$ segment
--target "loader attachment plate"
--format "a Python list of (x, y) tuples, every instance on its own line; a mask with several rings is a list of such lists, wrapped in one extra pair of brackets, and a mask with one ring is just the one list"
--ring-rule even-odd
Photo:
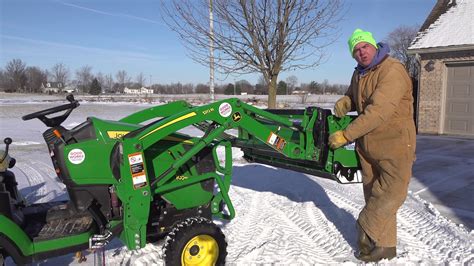
[(249, 162), (253, 162), (277, 167), (312, 175), (337, 181), (337, 182), (342, 184), (353, 183), (361, 183), (361, 175), (360, 170), (356, 167), (344, 167), (337, 164), (335, 173), (327, 172), (322, 165), (315, 163), (314, 161), (302, 160), (288, 158), (270, 149), (263, 147), (245, 147), (242, 144), (236, 145), (241, 147), (241, 148), (244, 153), (244, 158)]
[(336, 150), (331, 150), (328, 145), (328, 139), (329, 135), (338, 130), (345, 128), (354, 118), (350, 117), (339, 119), (333, 117), (330, 110), (324, 109), (317, 107), (309, 107), (304, 110), (279, 109), (269, 110), (264, 110), (271, 113), (293, 121), (294, 126), (290, 128), (286, 128), (278, 124), (265, 119), (256, 118), (269, 127), (274, 128), (276, 132), (293, 142), (297, 143), (302, 141), (309, 143), (306, 147), (306, 154), (300, 158), (291, 158), (279, 152), (262, 142), (257, 140), (250, 135), (240, 134), (238, 138), (233, 138), (233, 146), (241, 148), (244, 153), (244, 158), (248, 161), (274, 166), (321, 177), (331, 179), (343, 184), (350, 183), (357, 183), (361, 182), (361, 176), (360, 169), (354, 148), (354, 143), (349, 144)]

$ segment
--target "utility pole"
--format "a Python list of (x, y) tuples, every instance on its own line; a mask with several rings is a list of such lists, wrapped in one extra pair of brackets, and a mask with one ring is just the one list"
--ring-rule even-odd
[(210, 97), (212, 102), (216, 101), (215, 100), (214, 89), (214, 46), (213, 19), (213, 0), (209, 0), (209, 12), (210, 30), (209, 35), (210, 33)]

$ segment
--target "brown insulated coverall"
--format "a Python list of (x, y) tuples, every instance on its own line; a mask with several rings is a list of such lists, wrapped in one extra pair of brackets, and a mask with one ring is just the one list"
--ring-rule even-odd
[(374, 67), (362, 76), (356, 69), (352, 77), (351, 84), (344, 99), (351, 102), (352, 110), (356, 110), (359, 115), (347, 128), (344, 132), (345, 137), (350, 141), (356, 140), (356, 148), (360, 158), (362, 168), (364, 195), (366, 204), (359, 216), (359, 223), (368, 235), (375, 241), (377, 246), (386, 247), (395, 247), (397, 242), (396, 229), (396, 212), (406, 199), (408, 186), (412, 173), (412, 165), (415, 158), (416, 135), (413, 117), (413, 106), (412, 83), (403, 65), (395, 59), (388, 57), (378, 65)]

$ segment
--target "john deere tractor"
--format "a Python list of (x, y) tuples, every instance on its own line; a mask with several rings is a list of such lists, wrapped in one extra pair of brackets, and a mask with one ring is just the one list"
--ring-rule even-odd
[[(262, 110), (236, 99), (227, 99), (200, 106), (193, 106), (182, 100), (145, 109), (116, 121), (90, 117), (74, 128), (67, 129), (61, 125), (75, 108), (79, 107), (79, 102), (69, 95), (65, 104), (23, 116), (23, 120), (40, 119), (47, 128), (43, 134), (55, 170), (59, 179), (67, 187), (68, 201), (31, 204), (25, 202), (18, 191), (15, 175), (8, 169), (14, 167), (15, 161), (8, 153), (12, 138), (4, 138), (6, 149), (0, 153), (0, 266), (8, 256), (20, 265), (81, 250), (103, 248), (114, 238), (119, 238), (129, 250), (141, 249), (148, 243), (166, 237), (164, 248), (164, 261), (171, 265), (180, 264), (219, 265), (224, 263), (227, 254), (225, 237), (213, 219), (231, 220), (236, 215), (229, 195), (232, 173), (232, 147), (241, 147), (247, 160), (312, 174), (344, 183), (360, 182), (358, 159), (351, 144), (336, 150), (328, 149), (327, 140), (330, 133), (346, 127), (353, 118), (348, 116), (342, 119), (334, 118), (329, 110), (313, 107), (300, 110)], [(180, 132), (190, 125), (203, 131), (202, 136), (190, 136)]]

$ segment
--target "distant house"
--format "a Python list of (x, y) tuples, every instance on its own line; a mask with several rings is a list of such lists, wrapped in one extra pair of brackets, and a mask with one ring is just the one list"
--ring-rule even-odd
[(135, 94), (135, 91), (137, 90), (131, 89), (130, 89), (127, 87), (125, 87), (123, 91), (123, 93), (128, 94)]
[(304, 90), (295, 90), (291, 92), (291, 94), (296, 95), (304, 95), (308, 94), (308, 91)]
[(141, 92), (137, 89), (131, 89), (127, 87), (124, 88), (124, 93), (127, 94), (138, 94)]
[(454, 134), (474, 137), (474, 0), (438, 0), (408, 49), (408, 53), (416, 55), (420, 63), (420, 69), (418, 99), (418, 129), (420, 133), (441, 134)]
[(74, 88), (68, 87), (67, 86), (61, 91), (64, 93), (72, 93), (76, 91)]
[(47, 82), (41, 84), (41, 89), (43, 93), (57, 93), (61, 92), (64, 88), (64, 84), (61, 82)]
[(140, 88), (140, 94), (151, 94), (155, 93), (153, 91), (153, 89), (149, 89), (145, 87), (141, 87), (143, 88)]
[(145, 87), (143, 87), (139, 89), (131, 89), (127, 87), (124, 88), (124, 93), (127, 94), (153, 94), (153, 90), (152, 89), (148, 89)]

